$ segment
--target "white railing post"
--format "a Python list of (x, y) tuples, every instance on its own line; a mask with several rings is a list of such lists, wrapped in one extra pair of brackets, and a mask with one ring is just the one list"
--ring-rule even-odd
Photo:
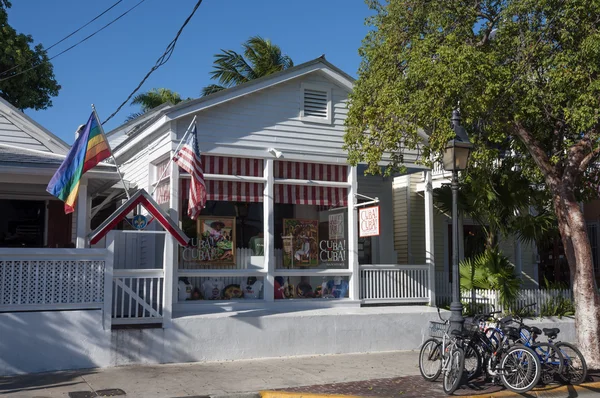
[(353, 300), (359, 300), (360, 298), (359, 284), (360, 274), (360, 270), (358, 262), (358, 245), (357, 210), (355, 207), (355, 195), (358, 191), (357, 178), (357, 167), (348, 165), (347, 168), (347, 181), (350, 185), (347, 196), (348, 216), (348, 260), (349, 268), (352, 272), (350, 282), (350, 287), (349, 298)]
[(104, 263), (104, 286), (103, 309), (103, 326), (104, 330), (110, 330), (111, 328), (112, 309), (113, 275), (114, 254), (115, 238), (115, 231), (111, 231), (107, 234), (106, 241), (106, 247), (107, 251)]

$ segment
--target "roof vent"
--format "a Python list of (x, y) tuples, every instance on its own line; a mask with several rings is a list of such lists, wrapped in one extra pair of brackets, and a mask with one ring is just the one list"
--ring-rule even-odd
[(305, 89), (304, 92), (304, 116), (327, 118), (327, 103), (328, 105), (327, 91), (321, 91), (317, 90)]
[(302, 110), (301, 119), (312, 122), (331, 123), (331, 90), (320, 86), (303, 84)]

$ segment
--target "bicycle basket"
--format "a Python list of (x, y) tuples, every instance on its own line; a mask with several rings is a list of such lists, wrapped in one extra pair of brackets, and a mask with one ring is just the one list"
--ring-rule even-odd
[(434, 337), (441, 338), (443, 337), (445, 332), (447, 332), (449, 325), (450, 324), (440, 322), (430, 321), (429, 324), (429, 333), (430, 337)]
[(470, 336), (474, 335), (474, 334), (480, 330), (480, 326), (479, 323), (475, 323), (471, 321), (467, 320), (466, 320), (463, 325), (463, 331), (465, 332)]

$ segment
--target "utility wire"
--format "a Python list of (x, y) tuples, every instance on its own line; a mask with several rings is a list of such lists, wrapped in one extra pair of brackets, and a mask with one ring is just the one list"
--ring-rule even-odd
[(53, 56), (46, 61), (33, 66), (20, 72), (10, 76), (0, 79), (0, 82), (2, 82), (10, 79), (30, 71), (42, 65), (46, 62), (50, 62), (50, 61), (67, 52), (86, 41), (114, 23), (142, 4), (145, 0), (141, 0), (136, 4), (132, 7), (107, 24), (102, 27), (78, 42), (59, 53)]
[[(57, 42), (53, 44), (44, 50), (47, 52), (54, 47), (71, 37), (105, 14), (124, 0), (118, 0), (118, 1), (105, 10), (100, 14), (95, 17), (84, 25), (74, 31)], [(25, 64), (18, 64), (7, 70), (0, 73), (0, 77), (5, 75), (15, 69), (20, 67)]]
[(174, 51), (177, 42), (181, 34), (185, 27), (189, 22), (201, 4), (203, 0), (198, 0), (191, 13), (184, 22), (178, 31), (175, 37), (167, 46), (164, 52), (157, 60), (155, 64), (145, 76), (137, 86), (129, 95), (119, 106), (107, 119), (102, 122), (103, 125), (115, 116), (129, 101), (141, 87), (153, 72), (163, 65), (168, 62)]

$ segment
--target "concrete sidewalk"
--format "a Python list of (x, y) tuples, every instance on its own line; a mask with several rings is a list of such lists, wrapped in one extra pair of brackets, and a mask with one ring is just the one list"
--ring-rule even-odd
[(91, 394), (96, 391), (118, 389), (125, 392), (127, 397), (180, 397), (229, 395), (239, 393), (255, 393), (259, 391), (295, 387), (419, 375), (418, 362), (418, 352), (409, 351), (382, 353), (331, 355), (236, 361), (138, 366), (130, 366), (67, 372), (58, 372), (9, 377), (0, 377), (0, 396), (13, 397), (66, 397), (70, 398), (96, 396)]
[[(349, 396), (374, 397), (431, 398), (445, 397), (441, 385), (441, 378), (435, 383), (426, 382), (420, 375), (418, 367), (418, 351), (398, 351), (383, 353), (331, 355), (233, 361), (120, 367), (67, 372), (48, 373), (9, 377), (0, 377), (0, 397), (42, 398), (50, 397), (87, 398), (102, 396), (151, 397), (177, 398), (183, 397), (278, 398), (322, 398), (334, 393)], [(578, 387), (553, 385), (537, 388), (526, 396), (551, 398), (592, 397), (600, 395), (600, 372), (591, 372), (588, 383)], [(473, 397), (477, 398), (519, 396), (499, 386), (493, 386), (481, 379), (461, 388), (454, 394), (462, 398)]]

